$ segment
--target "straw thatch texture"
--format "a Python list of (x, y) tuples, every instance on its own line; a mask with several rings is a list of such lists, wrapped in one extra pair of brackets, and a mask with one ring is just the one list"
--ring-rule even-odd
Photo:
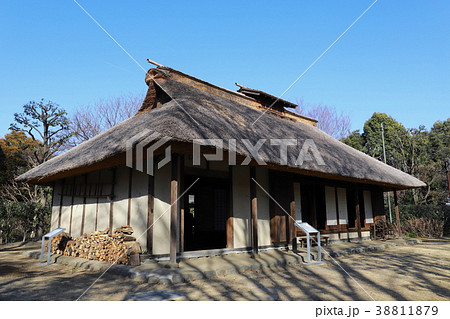
[[(145, 108), (132, 117), (99, 135), (35, 168), (20, 176), (17, 180), (42, 183), (57, 179), (65, 173), (101, 162), (115, 155), (125, 152), (127, 140), (144, 131), (156, 132), (180, 141), (192, 142), (193, 139), (237, 139), (237, 153), (246, 156), (250, 154), (241, 140), (246, 138), (254, 146), (259, 139), (266, 139), (259, 152), (263, 160), (274, 165), (280, 165), (280, 146), (270, 145), (270, 139), (298, 139), (298, 146), (288, 146), (287, 167), (303, 172), (316, 172), (322, 176), (391, 186), (397, 188), (409, 188), (426, 186), (423, 182), (362, 153), (342, 143), (311, 125), (305, 124), (290, 118), (283, 118), (269, 112), (264, 115), (253, 125), (252, 124), (264, 111), (250, 105), (254, 102), (238, 93), (219, 88), (168, 68), (159, 68), (149, 70), (147, 78), (151, 93), (144, 102)], [(295, 163), (305, 139), (313, 139), (326, 165), (318, 165), (317, 160), (305, 161), (300, 168)], [(164, 104), (158, 103), (156, 91), (164, 92)], [(224, 149), (229, 146), (224, 142)]]

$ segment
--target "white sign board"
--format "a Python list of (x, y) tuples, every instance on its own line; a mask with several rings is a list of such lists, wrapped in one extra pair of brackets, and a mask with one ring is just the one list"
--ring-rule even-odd
[(295, 224), (295, 226), (299, 228), (306, 233), (318, 233), (318, 230), (317, 230), (307, 223), (305, 222), (301, 222), (297, 221), (293, 224)]
[(46, 234), (42, 237), (41, 250), (40, 260), (41, 264), (43, 261), (44, 249), (45, 239), (48, 239), (48, 249), (47, 264), (48, 266), (50, 262), (50, 258), (51, 246), (52, 238), (57, 235), (66, 230), (65, 228), (58, 228)]
[(44, 235), (43, 237), (47, 238), (51, 238), (64, 231), (65, 231), (65, 228), (58, 228)]

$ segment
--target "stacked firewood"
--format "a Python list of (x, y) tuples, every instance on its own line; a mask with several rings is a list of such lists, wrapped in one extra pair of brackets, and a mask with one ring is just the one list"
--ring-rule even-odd
[(136, 238), (132, 236), (133, 230), (130, 226), (123, 226), (113, 230), (111, 235), (109, 229), (94, 232), (89, 235), (85, 234), (81, 237), (72, 239), (68, 233), (62, 233), (54, 237), (52, 241), (52, 252), (69, 256), (84, 258), (94, 260), (106, 261), (112, 263), (135, 265), (140, 265), (139, 253), (141, 252), (139, 243), (136, 242)]

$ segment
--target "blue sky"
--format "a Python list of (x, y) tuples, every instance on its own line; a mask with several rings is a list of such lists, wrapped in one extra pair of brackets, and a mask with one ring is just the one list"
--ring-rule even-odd
[[(222, 87), (235, 90), (235, 82), (276, 95), (281, 94), (360, 14), (374, 1), (221, 1), (95, 1), (79, 0), (80, 4), (146, 69), (151, 66), (145, 60), (149, 58)], [(353, 129), (361, 129), (364, 122), (375, 112), (386, 112), (408, 127), (416, 127), (421, 124), (429, 128), (437, 120), (446, 120), (450, 115), (450, 1), (379, 0), (373, 7), (283, 98), (293, 101), (302, 98), (308, 103), (326, 103), (351, 115)], [(21, 112), (23, 103), (42, 98), (53, 100), (70, 112), (80, 105), (86, 105), (99, 99), (128, 94), (144, 94), (146, 89), (143, 71), (71, 0), (24, 1), (1, 1), (0, 10), (0, 109), (0, 136), (6, 134), (15, 112)]]

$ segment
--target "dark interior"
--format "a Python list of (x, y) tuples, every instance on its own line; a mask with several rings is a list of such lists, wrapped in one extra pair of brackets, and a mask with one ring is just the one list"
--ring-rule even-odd
[[(226, 223), (228, 212), (230, 199), (229, 192), (230, 187), (228, 179), (201, 177), (189, 190), (185, 195), (184, 230), (184, 250), (189, 251), (226, 248)], [(185, 178), (185, 185), (192, 185), (198, 176), (191, 176), (187, 175)]]

